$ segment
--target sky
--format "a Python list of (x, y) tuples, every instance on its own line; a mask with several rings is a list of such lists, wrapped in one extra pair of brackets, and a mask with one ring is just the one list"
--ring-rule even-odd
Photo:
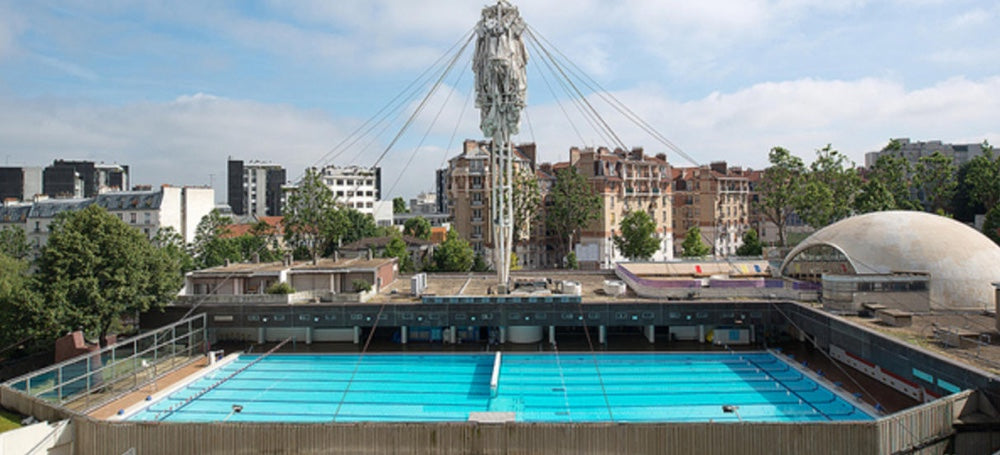
[[(463, 138), (480, 139), (479, 115), (472, 102), (471, 49), (456, 51), (476, 23), (487, 0), (321, 0), (99, 1), (0, 0), (0, 161), (9, 166), (44, 166), (59, 158), (131, 165), (133, 184), (214, 185), (218, 202), (225, 200), (226, 159), (273, 161), (287, 168), (289, 179), (297, 179), (307, 165), (378, 165), (383, 168), (383, 196), (409, 198), (434, 188), (434, 171), (459, 152)], [(765, 168), (769, 149), (780, 145), (809, 161), (827, 143), (863, 165), (865, 152), (881, 149), (892, 137), (960, 143), (1000, 142), (1000, 34), (995, 33), (1000, 7), (996, 2), (956, 0), (719, 0), (702, 2), (654, 0), (513, 1), (544, 48), (529, 46), (527, 107), (516, 142), (537, 142), (540, 161), (566, 161), (570, 146), (613, 145), (581, 117), (572, 98), (559, 91), (558, 74), (545, 66), (544, 52), (555, 52), (594, 82), (577, 87), (625, 145), (667, 155), (671, 164), (684, 166), (722, 160), (752, 168)], [(601, 101), (597, 86), (609, 93), (685, 153), (678, 154)], [(439, 76), (442, 85), (422, 105), (421, 100)], [(455, 66), (446, 73), (442, 64), (455, 56)]]

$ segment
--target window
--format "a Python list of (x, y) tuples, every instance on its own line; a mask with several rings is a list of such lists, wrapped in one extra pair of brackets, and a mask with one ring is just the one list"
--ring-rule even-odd
[(137, 214), (133, 212), (131, 213), (130, 214), (130, 223), (132, 224), (136, 224), (137, 220)]
[(147, 212), (145, 213), (144, 214), (144, 220), (145, 224), (150, 224), (151, 222), (151, 213)]

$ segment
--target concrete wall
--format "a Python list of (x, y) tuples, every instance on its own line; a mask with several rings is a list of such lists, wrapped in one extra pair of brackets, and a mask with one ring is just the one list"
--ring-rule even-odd
[(73, 428), (70, 420), (63, 420), (55, 423), (40, 422), (20, 428), (0, 433), (0, 455), (17, 455), (29, 453), (36, 454), (59, 455), (73, 455)]

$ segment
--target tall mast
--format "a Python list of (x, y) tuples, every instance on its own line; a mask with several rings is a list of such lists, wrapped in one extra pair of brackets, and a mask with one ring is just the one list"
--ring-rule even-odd
[(513, 238), (513, 175), (514, 153), (510, 137), (519, 131), (521, 111), (525, 107), (527, 84), (526, 74), (527, 54), (522, 37), (526, 26), (517, 9), (505, 0), (498, 0), (496, 4), (483, 8), (481, 19), (476, 27), (477, 39), (473, 63), (477, 95), (476, 106), (480, 109), (481, 121), (480, 127), (484, 135), (491, 138), (490, 154), (492, 193), (491, 212), (494, 264), (501, 289), (506, 289), (509, 284), (510, 263)]

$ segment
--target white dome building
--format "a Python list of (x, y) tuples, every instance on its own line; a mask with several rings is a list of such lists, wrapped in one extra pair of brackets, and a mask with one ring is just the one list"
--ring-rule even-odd
[(860, 215), (839, 221), (816, 232), (801, 243), (787, 255), (781, 267), (782, 276), (817, 279), (820, 274), (843, 275), (882, 275), (903, 273), (926, 274), (929, 278), (930, 310), (992, 310), (994, 306), (994, 282), (1000, 281), (1000, 248), (987, 237), (969, 226), (946, 217), (916, 211), (887, 211)]

